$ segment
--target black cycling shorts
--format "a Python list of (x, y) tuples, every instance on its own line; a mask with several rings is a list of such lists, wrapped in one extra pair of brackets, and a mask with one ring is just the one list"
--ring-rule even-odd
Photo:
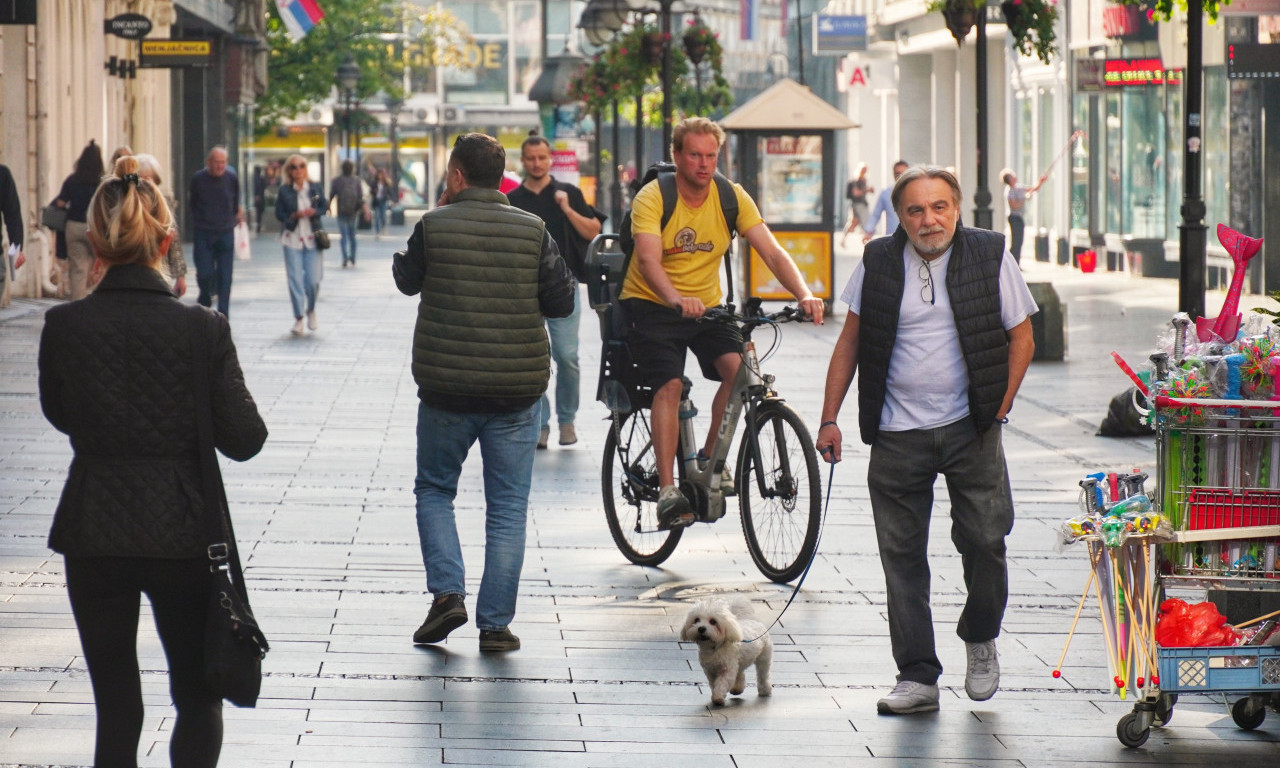
[(715, 360), (725, 354), (737, 354), (741, 352), (742, 336), (736, 327), (717, 322), (700, 321), (683, 317), (679, 311), (647, 300), (633, 298), (623, 300), (628, 323), (628, 342), (633, 360), (641, 374), (644, 384), (656, 390), (671, 380), (683, 378), (687, 350), (691, 350), (697, 358), (704, 377), (713, 381), (721, 381), (715, 367)]

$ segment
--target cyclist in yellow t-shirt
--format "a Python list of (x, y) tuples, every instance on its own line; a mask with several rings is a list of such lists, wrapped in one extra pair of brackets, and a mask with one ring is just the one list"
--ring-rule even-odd
[[(674, 482), (674, 461), (678, 438), (678, 412), (686, 350), (693, 351), (706, 378), (721, 383), (713, 401), (710, 429), (702, 453), (712, 455), (720, 421), (740, 365), (741, 338), (735, 329), (718, 323), (696, 323), (708, 308), (721, 302), (719, 265), (731, 242), (714, 181), (718, 156), (726, 134), (713, 121), (701, 117), (684, 119), (674, 127), (671, 152), (676, 171), (677, 204), (667, 225), (661, 228), (662, 200), (658, 184), (647, 184), (636, 196), (632, 205), (633, 257), (620, 295), (628, 318), (631, 353), (652, 392), (651, 429), (661, 488), (657, 511), (661, 527), (676, 527), (694, 523), (693, 509)], [(772, 235), (755, 204), (739, 185), (733, 184), (738, 203), (736, 228), (815, 323), (822, 323), (823, 303), (812, 295), (793, 260)]]

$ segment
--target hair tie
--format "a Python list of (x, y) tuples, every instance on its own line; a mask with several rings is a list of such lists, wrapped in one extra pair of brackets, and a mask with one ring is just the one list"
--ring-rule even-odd
[(139, 185), (140, 179), (139, 175), (136, 173), (127, 173), (122, 177), (125, 182), (132, 185), (136, 187)]

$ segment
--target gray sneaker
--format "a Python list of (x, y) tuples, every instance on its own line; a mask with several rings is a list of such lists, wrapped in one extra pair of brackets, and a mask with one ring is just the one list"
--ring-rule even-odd
[(927, 685), (911, 681), (899, 681), (889, 695), (877, 701), (877, 709), (880, 714), (911, 714), (939, 710), (939, 688), (935, 685)]
[(656, 511), (659, 530), (664, 530), (691, 525), (696, 520), (691, 506), (688, 500), (676, 485), (670, 485), (662, 488), (659, 494)]
[(1000, 673), (997, 652), (994, 640), (978, 643), (966, 643), (967, 659), (967, 669), (965, 683), (965, 690), (970, 699), (977, 701), (984, 701), (990, 699), (998, 689)]
[(548, 425), (541, 428), (536, 446), (536, 449), (541, 450), (547, 450), (550, 432)]
[(505, 627), (497, 630), (480, 630), (479, 637), (479, 650), (484, 653), (505, 652), (518, 650), (521, 646), (520, 639), (511, 632), (509, 628)]

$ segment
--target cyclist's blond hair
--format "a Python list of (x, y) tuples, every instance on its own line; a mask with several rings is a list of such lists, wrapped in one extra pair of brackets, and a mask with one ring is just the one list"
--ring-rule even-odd
[(716, 122), (704, 117), (692, 117), (684, 119), (677, 123), (673, 130), (671, 147), (672, 155), (683, 150), (684, 136), (689, 133), (713, 136), (717, 142), (717, 148), (723, 147), (725, 139), (725, 132)]

